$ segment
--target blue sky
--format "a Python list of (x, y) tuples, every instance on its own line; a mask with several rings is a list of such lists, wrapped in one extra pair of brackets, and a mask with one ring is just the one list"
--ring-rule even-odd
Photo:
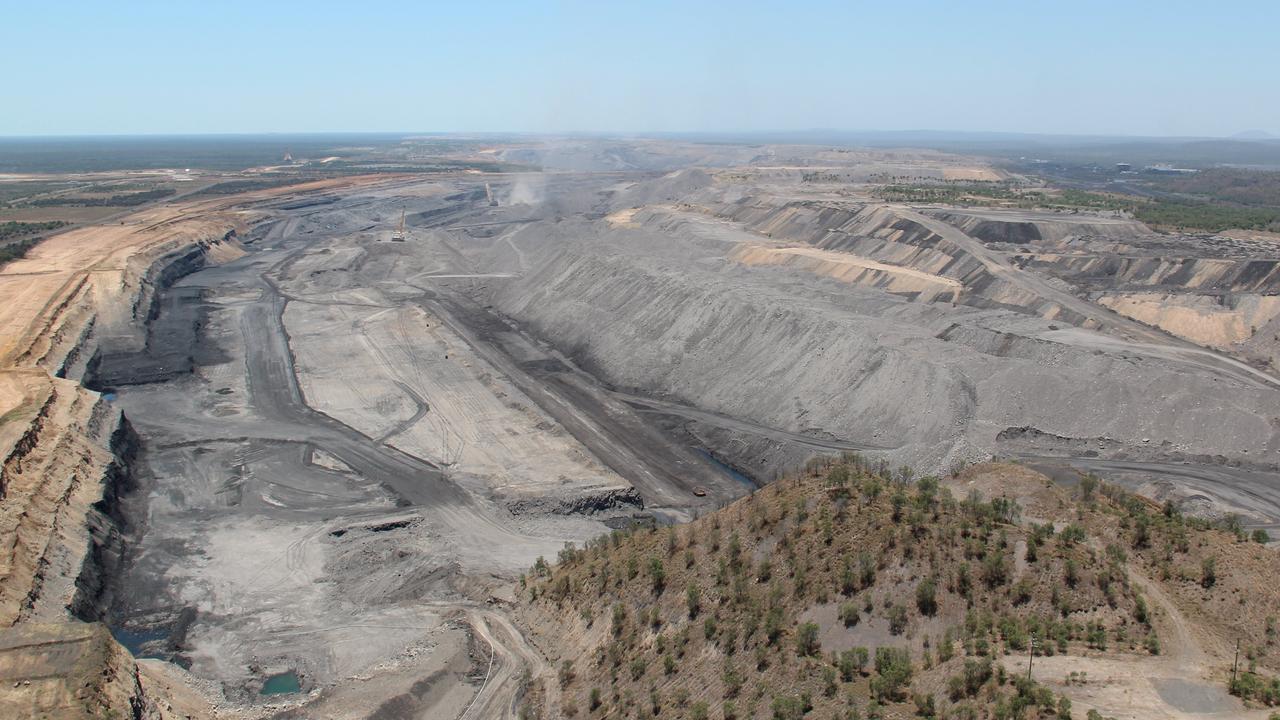
[(360, 2), (16, 2), (0, 0), (0, 135), (144, 133), (387, 131), (675, 131), (835, 129), (930, 129), (1150, 135), (1227, 135), (1256, 128), (1280, 134), (1280, 2), (1047, 2), (693, 2)]

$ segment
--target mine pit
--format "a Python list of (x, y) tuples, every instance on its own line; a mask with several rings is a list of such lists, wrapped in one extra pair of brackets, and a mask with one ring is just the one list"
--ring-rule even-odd
[[(11, 592), (0, 611), (44, 617), (73, 605), (83, 620), (101, 620), (134, 656), (168, 662), (170, 671), (238, 713), (392, 717), (488, 717), (523, 692), (519, 669), (544, 661), (507, 614), (540, 578), (538, 568), (618, 529), (637, 532), (695, 521), (800, 469), (856, 458), (873, 468), (940, 476), (993, 457), (1013, 458), (1074, 489), (1089, 472), (1158, 501), (1177, 498), (1198, 518), (1238, 512), (1249, 530), (1280, 527), (1280, 447), (1274, 417), (1280, 382), (1247, 354), (1252, 325), (1275, 322), (1271, 269), (1245, 264), (1230, 245), (1197, 246), (1185, 263), (1144, 262), (1176, 244), (1125, 222), (1010, 211), (946, 211), (816, 190), (769, 172), (745, 182), (727, 171), (562, 172), (501, 182), (456, 174), (329, 181), (306, 196), (283, 191), (189, 211), (201, 243), (161, 248), (112, 281), (131, 292), (87, 328), (88, 294), (18, 353), (52, 368), (48, 382), (7, 379), (34, 429), (95, 437), (98, 449), (73, 467), (45, 452), (32, 457), (66, 477), (93, 470), (117, 483), (105, 503), (91, 572), (48, 585), (29, 609)], [(889, 624), (879, 619), (821, 635), (819, 644), (890, 644)], [(1165, 683), (1151, 692), (1190, 712), (1221, 705), (1197, 686)], [(838, 605), (824, 602), (808, 618), (833, 627)], [(29, 477), (6, 480), (14, 498), (35, 496)]]

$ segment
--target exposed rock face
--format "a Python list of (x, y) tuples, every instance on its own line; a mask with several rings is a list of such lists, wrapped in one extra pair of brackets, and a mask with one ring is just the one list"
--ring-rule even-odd
[(533, 512), (550, 512), (558, 514), (584, 514), (589, 515), (622, 511), (627, 512), (644, 509), (644, 502), (638, 491), (633, 487), (605, 490), (600, 492), (583, 494), (572, 498), (528, 498), (511, 501), (506, 505), (512, 513), (517, 515)]
[(122, 560), (124, 516), (119, 501), (131, 488), (136, 439), (124, 414), (100, 393), (86, 388), (80, 381), (98, 364), (103, 348), (136, 348), (145, 343), (147, 323), (155, 316), (157, 291), (206, 263), (239, 255), (234, 228), (243, 218), (214, 212), (187, 220), (175, 218), (173, 208), (145, 211), (119, 227), (89, 228), (49, 238), (26, 259), (8, 265), (0, 275), (0, 283), (15, 299), (0, 311), (0, 329), (5, 339), (0, 355), (0, 575), (0, 627), (9, 627), (0, 638), (0, 715), (7, 717), (162, 717), (144, 693), (134, 661), (102, 625), (77, 622), (98, 620), (110, 600), (111, 582)]
[(98, 618), (109, 605), (113, 588), (112, 581), (118, 574), (124, 560), (125, 541), (123, 534), (128, 522), (123, 512), (121, 503), (123, 496), (135, 489), (132, 467), (137, 451), (138, 439), (127, 419), (121, 413), (109, 443), (111, 462), (103, 474), (102, 498), (92, 506), (86, 517), (90, 543), (76, 580), (76, 592), (68, 608), (76, 618)]
[(1091, 238), (1104, 241), (1132, 241), (1136, 239), (1155, 239), (1157, 235), (1141, 222), (1123, 218), (1106, 218), (1097, 216), (1031, 212), (1021, 215), (1011, 216), (980, 210), (946, 209), (931, 211), (930, 215), (946, 222), (987, 243), (1006, 243), (1020, 245), (1046, 243), (1067, 243), (1085, 238)]
[(708, 202), (708, 208), (718, 217), (742, 223), (744, 227), (774, 240), (808, 244), (826, 251), (854, 256), (900, 269), (898, 275), (925, 274), (936, 278), (932, 288), (897, 288), (868, 273), (849, 278), (850, 282), (878, 287), (926, 302), (951, 302), (982, 308), (995, 308), (1030, 313), (1084, 327), (1097, 327), (1096, 322), (999, 274), (948, 233), (944, 224), (905, 209), (878, 204), (834, 203), (815, 201), (778, 201), (774, 198), (750, 196), (728, 203)]
[(28, 619), (49, 622), (65, 619), (69, 608), (88, 620), (97, 617), (97, 598), (102, 594), (101, 569), (95, 563), (106, 562), (109, 569), (118, 563), (119, 530), (111, 509), (129, 472), (114, 452), (128, 444), (128, 430), (122, 414), (97, 394), (66, 380), (50, 378), (31, 384), (33, 410), (26, 419), (27, 429), (6, 457), (0, 476), (4, 490), (3, 511), (0, 515), (0, 546), (13, 549), (0, 558), (0, 624), (9, 625)]
[(1241, 294), (1211, 295), (1171, 292), (1126, 292), (1122, 293), (1099, 293), (1095, 301), (1120, 313), (1205, 346), (1230, 350), (1252, 338), (1268, 323), (1280, 316), (1280, 295)]
[(66, 623), (49, 624), (26, 623), (0, 632), (0, 715), (9, 718), (47, 718), (54, 720), (89, 718), (131, 718), (135, 720), (159, 720), (167, 716), (144, 691), (142, 678), (132, 656), (112, 638), (106, 627), (100, 624)]
[(1274, 292), (1280, 289), (1280, 260), (1252, 260), (1217, 258), (1092, 256), (1038, 253), (1028, 257), (1028, 264), (1087, 288), (1096, 289), (1124, 286), (1224, 292)]
[(1074, 291), (1120, 314), (1198, 344), (1230, 352), (1263, 366), (1277, 367), (1276, 334), (1271, 324), (1280, 314), (1280, 257), (1273, 242), (1243, 236), (1159, 235), (1133, 220), (1029, 211), (1023, 212), (936, 210), (928, 213), (988, 244), (1015, 253), (1020, 266), (1066, 282)]
[[(120, 348), (145, 342), (147, 322), (153, 317), (157, 290), (206, 263), (211, 254), (234, 254), (234, 227), (205, 219), (192, 228), (180, 223), (166, 235), (150, 235), (150, 227), (128, 236), (137, 244), (122, 258), (117, 248), (101, 248), (116, 255), (97, 262), (115, 261), (115, 271), (90, 272), (59, 268), (71, 277), (60, 287), (51, 287), (50, 298), (24, 321), (30, 333), (6, 357), (6, 421), (0, 431), (3, 465), (0, 469), (0, 547), (7, 549), (0, 557), (0, 624), (10, 625), (27, 619), (52, 623), (71, 615), (87, 620), (98, 619), (108, 590), (105, 580), (119, 564), (122, 551), (118, 500), (129, 488), (134, 439), (125, 416), (99, 393), (87, 389), (75, 380), (92, 371), (104, 343)], [(47, 252), (6, 268), (5, 274), (34, 271), (23, 265), (62, 261), (59, 245), (84, 239), (50, 238)]]

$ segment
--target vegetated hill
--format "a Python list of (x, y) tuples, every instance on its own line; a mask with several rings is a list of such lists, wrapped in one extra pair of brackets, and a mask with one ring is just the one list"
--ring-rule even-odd
[[(1278, 593), (1263, 580), (1280, 569), (1275, 553), (1262, 545), (1087, 479), (1072, 495), (1036, 472), (1010, 465), (980, 465), (944, 482), (866, 466), (856, 455), (822, 463), (682, 527), (614, 533), (578, 549), (567, 547), (554, 567), (540, 561), (523, 581), (515, 616), (558, 670), (526, 696), (525, 716), (741, 718), (1070, 717), (1073, 695), (1076, 717), (1107, 710), (1108, 691), (1131, 703), (1127, 690), (1076, 688), (1094, 663), (1120, 660), (1142, 683), (1176, 659), (1173, 676), (1211, 675), (1223, 700), (1230, 658), (1219, 652), (1237, 637), (1245, 637), (1252, 672), (1237, 683), (1241, 692), (1275, 702), (1276, 683), (1264, 675), (1280, 665), (1274, 641)], [(1032, 642), (1040, 663), (1071, 660), (1051, 688), (1023, 676)]]

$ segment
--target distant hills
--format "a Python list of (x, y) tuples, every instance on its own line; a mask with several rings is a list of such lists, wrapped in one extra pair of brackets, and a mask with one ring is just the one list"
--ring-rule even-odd
[(1237, 133), (1231, 136), (1232, 139), (1247, 140), (1269, 140), (1280, 139), (1280, 136), (1261, 130), (1253, 129)]
[[(1165, 163), (1185, 167), (1244, 166), (1280, 170), (1280, 137), (1254, 128), (1227, 138), (1064, 135), (998, 132), (976, 132), (919, 129), (890, 131), (811, 129), (786, 131), (643, 133), (639, 136), (665, 140), (704, 143), (789, 144), (892, 148), (913, 147), (1015, 160), (1034, 159), (1070, 164), (1109, 164), (1124, 162), (1140, 165)], [(412, 133), (344, 133), (340, 134), (99, 136), (95, 137), (0, 137), (0, 172), (57, 172), (179, 167), (232, 170), (279, 161), (286, 149), (301, 157), (343, 154), (338, 148), (395, 148)], [(479, 136), (440, 132), (430, 137), (460, 140)], [(574, 135), (599, 139), (623, 134), (581, 134)], [(518, 136), (527, 141), (549, 136), (530, 134)]]
[(1205, 168), (1226, 165), (1280, 170), (1280, 138), (1260, 130), (1250, 130), (1229, 138), (1060, 135), (1024, 133), (928, 130), (878, 131), (857, 131), (815, 129), (799, 131), (720, 133), (673, 133), (652, 135), (666, 139), (705, 142), (768, 143), (896, 148), (911, 147), (1016, 160), (1033, 158), (1057, 163), (1110, 165), (1119, 161), (1136, 165), (1171, 164), (1183, 167)]

